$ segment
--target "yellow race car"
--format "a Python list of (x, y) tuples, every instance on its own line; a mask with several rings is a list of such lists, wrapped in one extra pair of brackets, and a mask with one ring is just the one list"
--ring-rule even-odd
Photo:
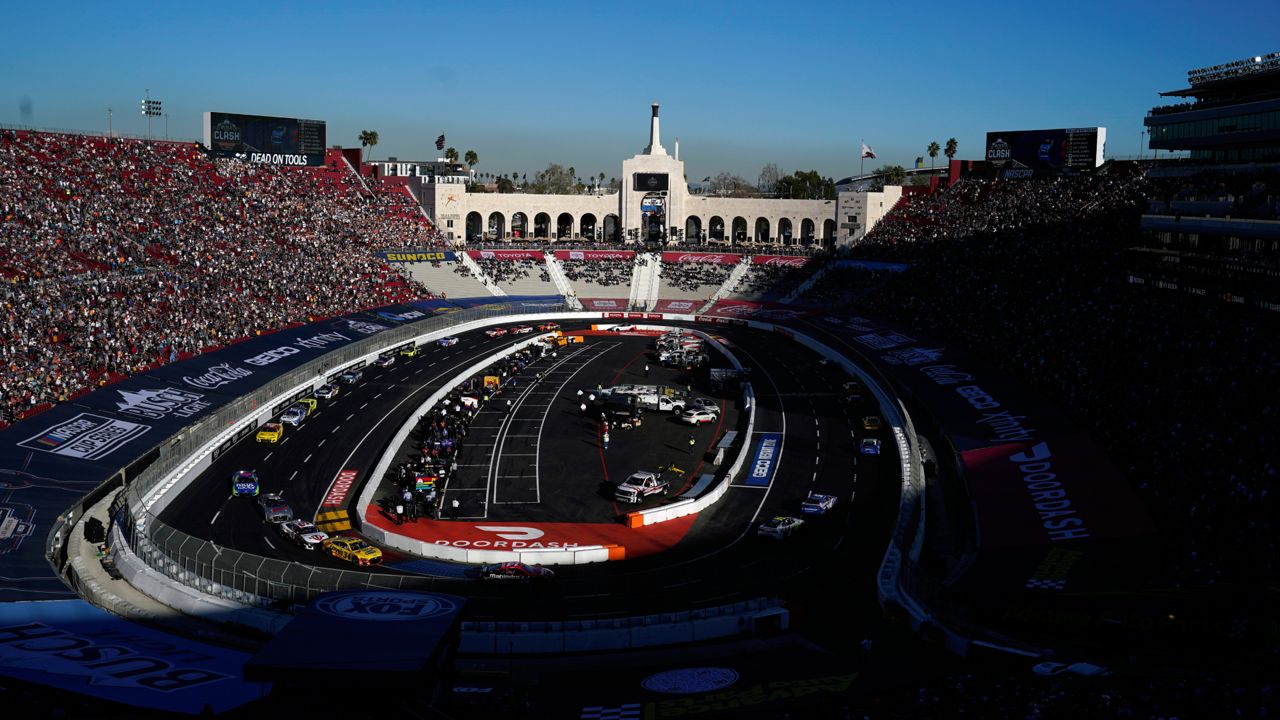
[(877, 416), (867, 416), (863, 418), (862, 422), (864, 429), (870, 431), (879, 430), (882, 426), (881, 419)]
[(400, 349), (399, 354), (406, 357), (413, 358), (417, 356), (419, 352), (419, 348), (413, 345), (409, 345)]
[(283, 434), (283, 425), (279, 423), (265, 423), (259, 430), (256, 436), (256, 442), (264, 442), (277, 443), (281, 438)]
[(377, 565), (382, 562), (382, 551), (370, 545), (363, 539), (351, 536), (335, 536), (322, 541), (324, 550), (337, 559), (348, 561), (360, 566), (368, 566)]

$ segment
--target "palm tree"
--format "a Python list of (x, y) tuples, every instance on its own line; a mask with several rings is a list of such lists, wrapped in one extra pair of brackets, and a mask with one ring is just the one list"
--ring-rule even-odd
[(455, 163), (458, 161), (459, 155), (455, 147), (450, 147), (445, 150), (445, 158), (451, 163)]
[(927, 153), (930, 158), (930, 168), (932, 173), (934, 162), (941, 149), (940, 145), (935, 141), (931, 141), (927, 148)]
[(472, 170), (477, 163), (478, 165), (478, 154), (472, 149), (470, 149), (465, 152), (464, 157), (466, 163)]
[(371, 159), (372, 148), (378, 144), (379, 136), (377, 131), (371, 130), (362, 130), (359, 135), (359, 139), (361, 146), (370, 148), (370, 161)]
[(958, 143), (956, 139), (953, 137), (946, 142), (944, 153), (949, 161), (953, 159), (957, 153)]

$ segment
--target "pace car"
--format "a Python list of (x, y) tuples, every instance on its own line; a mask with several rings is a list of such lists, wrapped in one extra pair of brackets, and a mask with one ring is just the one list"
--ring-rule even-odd
[(269, 493), (259, 498), (258, 503), (265, 520), (272, 523), (281, 523), (293, 520), (293, 514), (291, 508), (278, 493)]
[(834, 495), (809, 492), (807, 497), (801, 504), (801, 512), (807, 515), (823, 515), (834, 508), (838, 498)]
[(331, 399), (339, 393), (338, 387), (335, 385), (326, 383), (318, 388), (315, 393), (318, 397), (326, 399)]
[(239, 470), (231, 475), (232, 491), (232, 496), (258, 496), (260, 489), (260, 485), (258, 476), (255, 470)]
[(519, 326), (514, 326), (508, 331), (512, 334), (527, 334), (533, 332), (533, 327), (526, 325), (517, 325)]
[(881, 440), (874, 438), (864, 438), (859, 445), (859, 453), (866, 455), (879, 455), (881, 451)]
[(438, 347), (450, 347), (457, 344), (459, 342), (459, 338), (455, 336), (449, 336), (447, 337), (441, 338), (437, 341)]
[(865, 416), (862, 421), (863, 427), (865, 430), (872, 431), (879, 430), (882, 426), (882, 420), (877, 416)]
[(681, 421), (694, 425), (715, 422), (717, 418), (717, 414), (704, 409), (689, 409), (679, 416)]
[(507, 329), (498, 327), (496, 328), (491, 328), (485, 331), (485, 333), (488, 337), (493, 338), (504, 336), (508, 333)]
[(280, 419), (282, 423), (286, 423), (296, 427), (300, 425), (307, 415), (307, 410), (306, 406), (299, 403), (296, 403), (288, 408), (282, 415)]
[(307, 550), (314, 550), (322, 545), (328, 538), (327, 534), (318, 530), (314, 524), (304, 519), (297, 519), (281, 523), (277, 526), (283, 536)]
[(483, 565), (479, 571), (480, 578), (484, 580), (526, 582), (533, 580), (546, 580), (554, 577), (554, 572), (548, 568), (536, 565), (531, 565), (514, 561)]
[(555, 322), (548, 322), (538, 325), (537, 328), (539, 331), (544, 332), (560, 329), (560, 324)]
[(788, 516), (776, 516), (760, 524), (757, 530), (759, 536), (769, 537), (779, 540), (789, 537), (805, 523), (802, 519)]
[(364, 539), (352, 536), (338, 536), (328, 538), (322, 542), (323, 549), (335, 558), (352, 562), (357, 565), (362, 566), (378, 565), (383, 561), (381, 550), (368, 544)]
[(395, 356), (390, 353), (385, 353), (379, 355), (373, 362), (374, 365), (380, 368), (386, 368), (395, 364)]
[(277, 443), (281, 438), (283, 434), (283, 426), (279, 423), (265, 423), (259, 430), (256, 436), (256, 442), (264, 442)]

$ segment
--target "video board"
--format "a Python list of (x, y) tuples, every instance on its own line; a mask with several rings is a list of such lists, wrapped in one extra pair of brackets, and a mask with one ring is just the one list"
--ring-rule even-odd
[(1000, 178), (1013, 178), (1054, 175), (1092, 170), (1103, 163), (1106, 128), (1081, 128), (990, 132), (986, 135), (986, 160)]
[(205, 146), (216, 156), (240, 159), (248, 162), (281, 165), (323, 165), (326, 142), (326, 126), (324, 121), (215, 112), (205, 112), (203, 119), (203, 138)]

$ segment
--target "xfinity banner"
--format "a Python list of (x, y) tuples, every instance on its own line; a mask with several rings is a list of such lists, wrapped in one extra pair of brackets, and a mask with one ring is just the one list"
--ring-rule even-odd
[(731, 265), (737, 265), (741, 260), (741, 255), (735, 254), (707, 253), (696, 253), (674, 252), (667, 251), (662, 253), (662, 263), (701, 263)]
[(80, 599), (56, 601), (0, 603), (0, 674), (26, 681), (146, 709), (195, 715), (203, 712), (222, 713), (266, 695), (270, 686), (246, 683), (241, 678), (249, 655), (149, 629), (106, 612)]
[(554, 257), (559, 260), (606, 260), (629, 261), (634, 258), (635, 251), (609, 250), (554, 250)]

